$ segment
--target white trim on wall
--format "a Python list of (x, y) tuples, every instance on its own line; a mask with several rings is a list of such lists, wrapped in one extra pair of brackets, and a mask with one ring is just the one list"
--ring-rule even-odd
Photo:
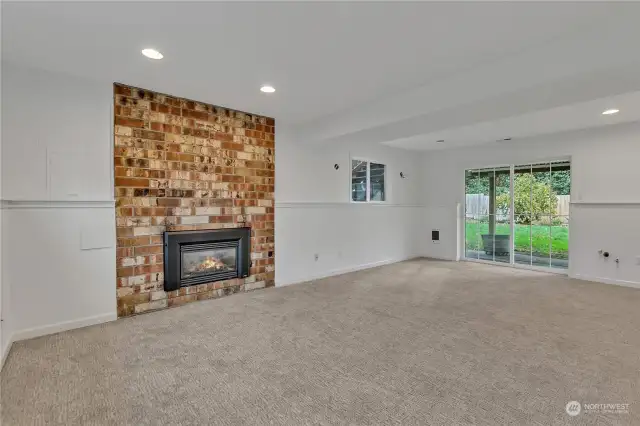
[(569, 278), (581, 280), (585, 281), (594, 282), (611, 285), (615, 285), (634, 288), (640, 288), (640, 282), (614, 279), (603, 277), (592, 276), (580, 274), (569, 274)]
[(10, 335), (7, 340), (7, 343), (6, 348), (0, 348), (1, 353), (0, 366), (0, 371), (2, 371), (9, 353), (11, 350), (14, 340), (14, 336)]
[(636, 201), (571, 201), (570, 203), (571, 205), (594, 206), (614, 206), (618, 205), (622, 206), (627, 205), (640, 205), (640, 200)]
[(364, 202), (275, 202), (275, 208), (322, 208), (345, 207), (363, 206), (376, 207), (393, 207), (416, 208), (423, 208), (427, 206), (423, 204), (396, 204), (385, 202), (374, 202), (370, 203)]
[(379, 261), (356, 265), (344, 268), (336, 269), (321, 273), (311, 274), (307, 276), (281, 282), (276, 282), (276, 287), (286, 286), (296, 284), (300, 284), (311, 281), (330, 277), (349, 273), (391, 264), (417, 258), (420, 256), (410, 256), (410, 257), (391, 259), (387, 259)]
[(57, 323), (44, 326), (21, 330), (13, 334), (13, 341), (24, 340), (42, 336), (65, 331), (117, 320), (117, 313), (112, 312), (94, 316)]
[(47, 209), (56, 208), (115, 208), (115, 200), (0, 200), (0, 208), (5, 209), (38, 209), (43, 208)]

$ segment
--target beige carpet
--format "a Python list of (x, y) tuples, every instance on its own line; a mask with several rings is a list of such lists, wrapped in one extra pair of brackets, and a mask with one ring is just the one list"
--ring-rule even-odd
[[(366, 425), (411, 424), (549, 425), (554, 424), (640, 424), (640, 290), (571, 280), (565, 277), (476, 264), (415, 260), (289, 287), (264, 290), (207, 301), (15, 344), (2, 373), (2, 425), (174, 425), (343, 424)], [(573, 418), (565, 413), (565, 404), (572, 399), (585, 403), (629, 403), (629, 414), (584, 412)]]

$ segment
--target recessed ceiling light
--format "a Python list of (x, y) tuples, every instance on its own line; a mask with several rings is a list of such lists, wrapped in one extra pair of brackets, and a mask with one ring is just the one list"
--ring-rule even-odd
[(602, 115), (612, 115), (617, 113), (620, 111), (617, 109), (609, 109), (602, 112)]
[(154, 49), (147, 48), (142, 50), (141, 53), (148, 58), (158, 60), (163, 58), (163, 55), (158, 51)]
[(260, 90), (265, 93), (271, 93), (275, 92), (275, 88), (271, 86), (267, 85), (265, 85), (261, 87)]
[(436, 143), (443, 143), (446, 141), (442, 139), (441, 140), (437, 140)]
[(509, 141), (513, 138), (510, 137), (506, 137), (508, 138), (504, 138), (503, 141)]

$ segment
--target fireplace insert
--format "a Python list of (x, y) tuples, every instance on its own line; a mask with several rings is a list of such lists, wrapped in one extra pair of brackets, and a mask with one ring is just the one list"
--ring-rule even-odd
[(250, 228), (237, 228), (214, 230), (174, 232), (164, 232), (164, 291), (172, 291), (182, 287), (228, 279), (247, 277), (249, 273), (250, 261), (250, 240), (251, 232)]

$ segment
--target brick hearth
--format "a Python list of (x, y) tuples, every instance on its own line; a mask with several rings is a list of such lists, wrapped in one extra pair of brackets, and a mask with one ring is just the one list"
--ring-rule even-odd
[[(274, 285), (275, 246), (274, 239), (275, 124), (273, 119), (117, 84), (115, 89), (115, 150), (114, 154), (117, 240), (117, 304), (119, 317), (215, 297)], [(244, 226), (252, 227), (251, 250), (252, 265), (249, 277), (193, 286), (170, 292), (163, 291), (163, 256), (162, 235), (164, 231), (234, 228)]]

